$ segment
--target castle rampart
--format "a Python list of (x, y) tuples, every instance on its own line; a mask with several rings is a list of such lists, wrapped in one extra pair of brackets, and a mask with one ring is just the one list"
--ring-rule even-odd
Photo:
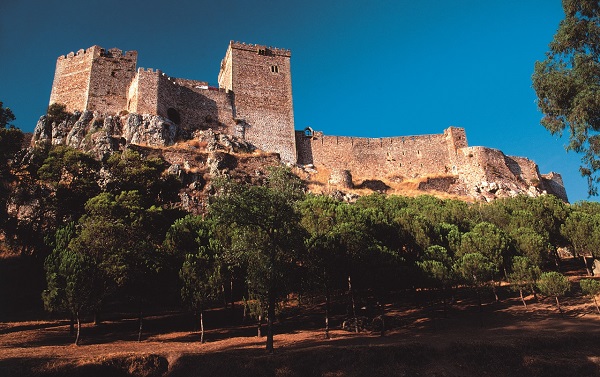
[(446, 143), (446, 134), (382, 138), (368, 138), (329, 136), (315, 131), (310, 137), (303, 132), (297, 132), (298, 164), (308, 164), (323, 165), (331, 169), (339, 169), (350, 170), (354, 176), (372, 179), (386, 177), (414, 177), (426, 175), (431, 175), (449, 172), (449, 158), (445, 147)]
[(392, 181), (437, 176), (451, 176), (447, 182), (456, 181), (467, 187), (477, 187), (484, 182), (507, 180), (525, 186), (543, 189), (544, 185), (558, 188), (563, 184), (559, 175), (541, 176), (535, 163), (525, 158), (507, 156), (495, 149), (468, 146), (465, 129), (450, 126), (440, 134), (383, 138), (364, 138), (326, 135), (310, 130), (294, 132), (294, 120), (291, 77), (291, 50), (231, 41), (220, 66), (217, 88), (204, 81), (171, 77), (159, 70), (136, 68), (137, 52), (113, 48), (108, 50), (95, 46), (58, 58), (50, 103), (64, 103), (68, 111), (85, 110), (113, 114), (129, 113), (155, 115), (171, 120), (165, 123), (175, 138), (193, 134), (194, 130), (210, 128), (218, 132), (236, 135), (262, 150), (278, 153), (282, 161), (304, 165), (310, 164), (336, 171), (349, 171), (357, 179), (388, 179)]

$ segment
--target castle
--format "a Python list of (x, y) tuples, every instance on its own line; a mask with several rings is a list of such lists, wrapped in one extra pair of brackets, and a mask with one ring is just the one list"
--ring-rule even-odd
[[(347, 171), (364, 179), (378, 179), (399, 180), (422, 177), (452, 177), (455, 183), (462, 185), (464, 192), (472, 191), (476, 196), (483, 190), (494, 193), (499, 190), (507, 190), (507, 196), (520, 193), (534, 195), (547, 192), (568, 200), (560, 174), (541, 175), (536, 164), (527, 158), (507, 156), (498, 150), (484, 147), (468, 147), (464, 128), (449, 127), (441, 134), (384, 138), (364, 138), (329, 136), (311, 129), (295, 130), (293, 110), (290, 57), (290, 50), (231, 41), (221, 63), (218, 78), (218, 88), (209, 86), (208, 82), (170, 77), (160, 70), (137, 68), (137, 52), (103, 48), (95, 46), (58, 58), (49, 104), (63, 103), (68, 111), (90, 111), (118, 115), (131, 113), (157, 115), (185, 131), (208, 129), (242, 138), (261, 150), (278, 153), (282, 161), (324, 168), (333, 171)], [(508, 182), (502, 188), (497, 182)]]

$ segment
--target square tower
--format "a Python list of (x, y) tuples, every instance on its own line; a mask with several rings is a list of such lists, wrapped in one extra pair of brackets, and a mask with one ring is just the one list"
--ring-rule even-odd
[(232, 96), (234, 117), (239, 126), (244, 127), (243, 134), (246, 140), (263, 150), (278, 152), (283, 162), (296, 163), (296, 152), (293, 111), (290, 60), (291, 52), (288, 50), (231, 41), (225, 57), (222, 61), (218, 79), (220, 88), (233, 92)]

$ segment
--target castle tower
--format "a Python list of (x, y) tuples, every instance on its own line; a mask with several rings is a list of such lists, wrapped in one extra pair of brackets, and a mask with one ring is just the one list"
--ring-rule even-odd
[(50, 104), (59, 103), (66, 105), (66, 111), (87, 110), (111, 113), (117, 113), (127, 108), (128, 88), (136, 72), (137, 52), (131, 51), (124, 53), (118, 49), (111, 49), (107, 51), (98, 46), (93, 46), (85, 50), (79, 50), (76, 54), (72, 53), (58, 58), (56, 66), (55, 75), (50, 98)]
[(292, 96), (290, 61), (291, 54), (289, 50), (273, 48), (257, 45), (245, 44), (232, 41), (221, 64), (218, 80), (220, 87), (232, 92), (233, 108), (234, 117), (239, 126), (244, 128), (243, 133), (246, 139), (262, 150), (278, 152), (283, 162), (296, 162), (296, 152)]

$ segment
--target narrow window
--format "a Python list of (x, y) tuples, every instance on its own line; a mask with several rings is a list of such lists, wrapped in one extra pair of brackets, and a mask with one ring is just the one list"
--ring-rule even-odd
[(276, 73), (278, 73), (279, 72), (278, 67), (279, 66), (271, 66), (271, 72)]

